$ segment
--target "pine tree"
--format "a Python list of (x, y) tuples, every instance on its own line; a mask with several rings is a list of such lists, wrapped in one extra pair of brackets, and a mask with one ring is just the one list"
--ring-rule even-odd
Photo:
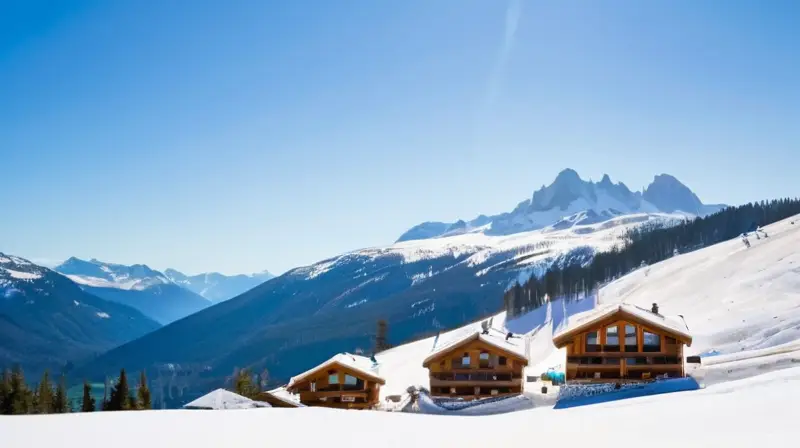
[(235, 382), (235, 392), (240, 395), (250, 398), (255, 394), (255, 387), (253, 383), (252, 376), (248, 369), (241, 369), (238, 373)]
[(40, 414), (48, 414), (54, 412), (54, 404), (53, 389), (49, 377), (49, 373), (46, 369), (38, 386), (37, 401), (38, 404), (37, 409)]
[(21, 367), (16, 366), (12, 372), (10, 380), (10, 391), (8, 399), (9, 401), (10, 413), (18, 415), (31, 413), (34, 409), (32, 409), (32, 393), (28, 388), (24, 377), (24, 373)]
[(145, 371), (141, 371), (140, 375), (138, 393), (138, 400), (139, 408), (148, 410), (152, 409), (151, 396), (147, 383), (147, 380)]
[(83, 387), (83, 395), (81, 409), (82, 412), (91, 412), (95, 411), (96, 404), (94, 399), (91, 394), (91, 387), (89, 383), (85, 381)]
[(53, 397), (52, 408), (53, 412), (58, 413), (69, 413), (69, 404), (67, 394), (66, 385), (66, 381), (63, 375), (59, 382), (55, 393)]
[(122, 368), (116, 385), (112, 388), (109, 401), (107, 406), (108, 410), (114, 411), (121, 410), (126, 410), (130, 409), (130, 397), (131, 395), (125, 370)]
[(11, 414), (11, 372), (7, 370), (3, 370), (2, 378), (0, 380), (0, 415), (6, 415)]
[(136, 394), (132, 391), (131, 391), (129, 396), (128, 405), (128, 410), (136, 410), (140, 409)]

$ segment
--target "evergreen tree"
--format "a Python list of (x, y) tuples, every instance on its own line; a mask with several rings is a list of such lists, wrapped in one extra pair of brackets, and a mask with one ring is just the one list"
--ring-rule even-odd
[(10, 392), (8, 397), (10, 414), (14, 414), (18, 415), (31, 413), (35, 409), (32, 409), (32, 393), (28, 388), (24, 377), (24, 373), (21, 367), (16, 366), (12, 372), (9, 384), (9, 388)]
[(257, 393), (255, 385), (253, 383), (253, 379), (248, 369), (241, 369), (238, 373), (235, 380), (235, 392), (238, 394), (249, 398), (253, 396)]
[(136, 394), (135, 395), (134, 391), (130, 391), (130, 393), (128, 403), (128, 410), (136, 410), (140, 409)]
[(67, 394), (65, 377), (62, 375), (55, 392), (52, 403), (52, 411), (56, 413), (68, 413), (70, 409), (69, 408), (69, 404)]
[(49, 372), (45, 370), (38, 387), (38, 391), (36, 396), (37, 400), (37, 412), (43, 414), (48, 414), (54, 412), (53, 405), (53, 389), (49, 377)]
[(126, 410), (130, 409), (130, 397), (131, 395), (125, 370), (122, 368), (116, 385), (112, 388), (109, 401), (108, 400), (107, 410), (115, 411), (120, 410)]
[(147, 383), (147, 380), (145, 371), (141, 371), (140, 375), (138, 393), (138, 400), (139, 408), (148, 410), (152, 409), (151, 396)]
[(11, 414), (11, 372), (7, 370), (3, 370), (2, 378), (0, 380), (0, 415), (6, 415)]
[(95, 411), (96, 404), (94, 399), (91, 394), (91, 387), (89, 383), (85, 381), (83, 387), (83, 395), (81, 409), (82, 412), (91, 412)]

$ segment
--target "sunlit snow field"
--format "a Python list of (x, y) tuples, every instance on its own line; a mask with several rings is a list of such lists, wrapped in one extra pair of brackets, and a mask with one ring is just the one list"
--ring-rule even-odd
[[(624, 446), (646, 441), (647, 446), (796, 446), (800, 436), (798, 423), (800, 396), (800, 222), (796, 217), (766, 227), (769, 238), (753, 241), (749, 250), (737, 239), (644, 267), (604, 287), (597, 295), (567, 304), (558, 301), (507, 322), (503, 313), (494, 317), (492, 326), (517, 333), (525, 339), (530, 363), (527, 374), (537, 375), (564, 362), (564, 353), (552, 347), (552, 335), (577, 315), (598, 305), (624, 302), (647, 307), (656, 302), (665, 315), (682, 315), (695, 339), (686, 354), (703, 356), (702, 366), (691, 371), (704, 389), (558, 410), (531, 399), (532, 409), (487, 416), (405, 414), (398, 412), (328, 410), (318, 408), (221, 411), (150, 411), (38, 416), (10, 416), (0, 418), (0, 443), (1, 447), (74, 446), (88, 447), (261, 446), (403, 446), (474, 447), (548, 444), (598, 446)], [(433, 350), (435, 337), (400, 346), (378, 355), (379, 373), (387, 380), (381, 396), (403, 395), (409, 385), (427, 386), (427, 373), (421, 362)], [(441, 335), (436, 344), (444, 344), (481, 326), (479, 322)], [(528, 390), (526, 396), (535, 397), (535, 391)]]

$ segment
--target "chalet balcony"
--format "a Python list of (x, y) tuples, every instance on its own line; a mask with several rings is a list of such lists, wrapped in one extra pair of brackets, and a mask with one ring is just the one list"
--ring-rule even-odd
[(521, 376), (506, 372), (501, 373), (487, 372), (478, 372), (474, 371), (469, 373), (452, 372), (438, 373), (432, 373), (429, 378), (431, 387), (443, 387), (450, 386), (454, 387), (461, 386), (483, 386), (492, 387), (490, 386), (500, 387), (505, 386), (510, 387), (523, 385)]
[(334, 391), (300, 392), (300, 401), (304, 403), (321, 401), (320, 398), (328, 398), (351, 397), (357, 401), (361, 402), (366, 401), (369, 397), (369, 392), (364, 390), (360, 391), (348, 391), (336, 390)]

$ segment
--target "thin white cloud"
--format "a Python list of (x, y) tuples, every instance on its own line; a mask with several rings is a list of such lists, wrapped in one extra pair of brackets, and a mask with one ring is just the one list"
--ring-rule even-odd
[(520, 20), (522, 13), (522, 0), (510, 0), (506, 12), (506, 16), (504, 30), (504, 38), (489, 80), (486, 100), (488, 105), (492, 105), (495, 101), (501, 90), (507, 64), (511, 54), (514, 45), (516, 33), (518, 29)]

